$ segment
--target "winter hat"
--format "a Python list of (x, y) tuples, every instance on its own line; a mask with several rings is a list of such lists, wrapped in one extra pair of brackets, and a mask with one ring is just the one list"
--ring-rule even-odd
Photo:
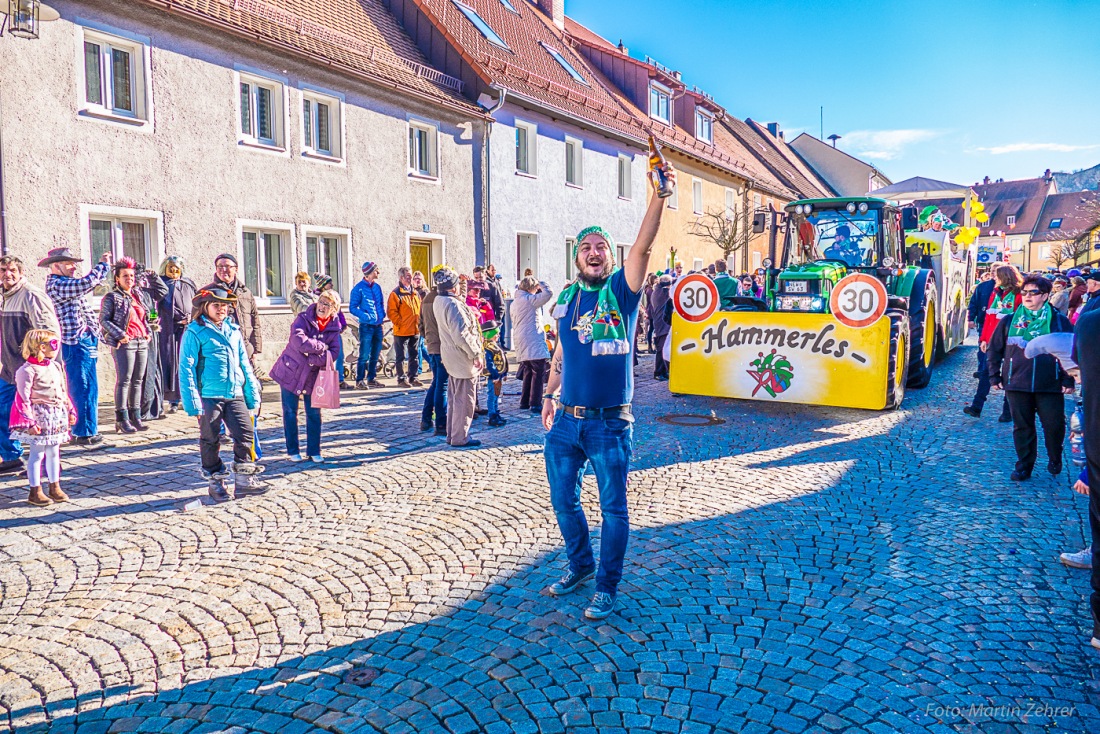
[(215, 266), (218, 260), (227, 259), (231, 261), (235, 266), (238, 265), (238, 261), (235, 255), (228, 253), (223, 253), (218, 255), (215, 259)]
[(333, 281), (332, 277), (326, 274), (317, 272), (319, 273), (314, 273), (313, 278), (316, 284), (316, 292), (319, 293), (325, 290)]
[(362, 267), (362, 272), (364, 276), (366, 276), (377, 270), (377, 263), (370, 261), (365, 261)]
[(459, 279), (458, 273), (451, 267), (444, 265), (434, 270), (433, 275), (433, 281), (435, 285), (449, 291), (454, 289), (458, 283)]

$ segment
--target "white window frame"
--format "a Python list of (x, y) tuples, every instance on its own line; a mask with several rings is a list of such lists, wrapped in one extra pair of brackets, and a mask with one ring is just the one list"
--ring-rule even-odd
[[(93, 261), (93, 257), (90, 227), (90, 220), (109, 220), (113, 223), (111, 247), (112, 255), (116, 260), (122, 256), (122, 224), (129, 222), (140, 222), (146, 225), (145, 260), (141, 263), (152, 269), (157, 269), (165, 254), (163, 211), (85, 204), (79, 204), (79, 211), (81, 234), (81, 256), (87, 261)], [(108, 280), (106, 289), (94, 294), (98, 307), (98, 298), (113, 286), (113, 282)]]
[[(713, 132), (715, 117), (712, 113), (704, 109), (697, 108), (695, 111), (695, 137), (705, 143), (713, 145)], [(708, 123), (709, 133), (705, 136), (702, 134), (701, 125), (704, 121)]]
[[(288, 85), (286, 78), (244, 68), (238, 68), (234, 70), (233, 81), (235, 113), (234, 123), (237, 133), (238, 146), (286, 155), (289, 154), (287, 145)], [(256, 105), (257, 91), (260, 87), (271, 91), (271, 103), (273, 107), (271, 116), (272, 138), (262, 138), (258, 136), (259, 121), (256, 116)], [(242, 131), (241, 87), (244, 83), (250, 85), (249, 98), (249, 107), (250, 131)]]
[[(516, 137), (516, 163), (515, 174), (523, 176), (536, 178), (538, 174), (538, 126), (534, 123), (523, 121), (516, 119), (515, 123)], [(519, 155), (521, 132), (525, 141), (526, 151), (526, 169), (521, 168)]]
[(572, 237), (567, 237), (565, 241), (566, 245), (566, 278), (567, 282), (572, 282), (576, 275), (575, 259), (573, 256), (573, 249), (577, 243), (576, 238)]
[(339, 278), (335, 280), (343, 287), (338, 289), (342, 299), (342, 304), (346, 305), (350, 296), (350, 291), (356, 281), (352, 272), (352, 230), (348, 228), (303, 225), (301, 233), (302, 250), (300, 254), (302, 267), (293, 269), (296, 273), (299, 269), (309, 272), (312, 278), (314, 271), (309, 268), (308, 240), (313, 237), (324, 238), (334, 238), (338, 240), (337, 248), (339, 261), (336, 268)]
[(523, 237), (533, 238), (534, 246), (534, 265), (532, 269), (537, 275), (540, 270), (540, 266), (541, 244), (539, 232), (523, 231), (516, 231), (515, 236), (516, 250), (516, 280), (519, 280), (522, 276), (523, 269), (521, 259), (520, 239)]
[(704, 212), (704, 200), (703, 183), (702, 179), (697, 178), (693, 178), (692, 183), (693, 209), (693, 213), (701, 216)]
[[(649, 87), (648, 113), (651, 118), (670, 126), (673, 117), (672, 96), (672, 91), (667, 87), (655, 81), (651, 81)], [(667, 117), (661, 117), (659, 111), (654, 111), (653, 96), (655, 91), (660, 96), (667, 98)]]
[(696, 272), (701, 272), (704, 266), (704, 262), (703, 258), (693, 258), (693, 263), (692, 270)]
[(1008, 215), (1006, 218), (1006, 226), (1010, 227), (1014, 227), (1016, 223), (1016, 215)]
[[(583, 140), (567, 136), (565, 138), (566, 170), (566, 185), (572, 187), (584, 189), (584, 145)], [(574, 180), (570, 181), (568, 175), (569, 159), (572, 158), (574, 176)], [(570, 155), (570, 145), (573, 149), (571, 157)]]
[(619, 153), (618, 157), (617, 170), (617, 190), (619, 199), (628, 201), (632, 200), (633, 156)]
[[(446, 236), (434, 233), (428, 233), (421, 231), (405, 231), (405, 264), (411, 265), (411, 246), (413, 240), (430, 241), (432, 249), (430, 259), (438, 264), (447, 262), (447, 249)], [(424, 273), (427, 286), (432, 287), (432, 273)]]
[(1051, 245), (1040, 245), (1039, 250), (1039, 258), (1042, 260), (1046, 260), (1050, 259), (1052, 249)]
[(667, 205), (669, 209), (678, 210), (679, 190), (680, 186), (675, 186), (672, 190), (672, 195), (666, 199)]
[(491, 43), (505, 50), (512, 51), (504, 40), (474, 8), (458, 0), (452, 0), (452, 2), (483, 37)]
[(731, 188), (725, 188), (725, 216), (727, 220), (731, 221), (736, 218), (736, 211), (737, 207), (736, 202), (736, 191)]
[(761, 194), (753, 194), (753, 208), (754, 206), (753, 214), (757, 213), (762, 207), (762, 198)]
[[(406, 164), (409, 178), (424, 181), (439, 183), (441, 166), (440, 157), (440, 126), (438, 122), (416, 117), (409, 117), (407, 121), (406, 142)], [(413, 152), (410, 146), (409, 135), (414, 129), (420, 131), (427, 132), (429, 137), (429, 167), (427, 172), (413, 166), (410, 160)]]
[[(344, 108), (345, 100), (344, 95), (301, 84), (299, 111), (301, 115), (301, 133), (302, 155), (309, 158), (331, 163), (344, 163), (346, 159), (344, 150), (345, 134)], [(326, 152), (315, 145), (317, 132), (316, 116), (318, 104), (328, 105), (330, 109), (329, 131), (330, 143), (330, 150)], [(307, 126), (306, 109), (307, 102), (310, 106), (310, 119)]]
[(285, 306), (288, 302), (288, 296), (293, 287), (293, 276), (299, 270), (298, 265), (296, 235), (296, 227), (291, 223), (259, 220), (237, 220), (236, 227), (237, 252), (239, 265), (238, 278), (247, 284), (245, 276), (245, 261), (243, 235), (247, 232), (254, 232), (258, 234), (277, 234), (281, 236), (280, 247), (283, 260), (278, 274), (282, 279), (282, 297), (269, 297), (265, 295), (267, 281), (263, 247), (257, 242), (257, 271), (258, 279), (253, 295), (258, 306)]
[[(129, 33), (90, 21), (78, 18), (76, 22), (81, 31), (76, 37), (78, 80), (78, 116), (82, 118), (108, 122), (152, 133), (153, 113), (151, 58), (151, 40), (147, 37)], [(103, 102), (113, 99), (113, 76), (111, 72), (109, 58), (111, 49), (123, 50), (130, 54), (131, 90), (132, 111), (116, 108)], [(85, 61), (85, 42), (100, 44), (99, 59), (101, 102), (91, 102), (87, 101), (87, 79)]]

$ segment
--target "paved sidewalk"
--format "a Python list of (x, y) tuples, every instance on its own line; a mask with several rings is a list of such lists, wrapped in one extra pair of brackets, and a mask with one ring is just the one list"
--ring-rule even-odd
[[(325, 465), (291, 464), (282, 458), (280, 422), (274, 409), (261, 425), (272, 491), (264, 496), (182, 513), (184, 502), (204, 496), (192, 419), (176, 415), (112, 452), (64, 452), (68, 504), (42, 510), (25, 505), (22, 481), (0, 483), (0, 711), (15, 732), (438, 731), (442, 732), (1099, 731), (1100, 653), (1088, 646), (1087, 573), (1062, 567), (1057, 553), (1083, 547), (1085, 500), (1069, 491), (1068, 476), (1011, 484), (1011, 427), (960, 414), (972, 384), (973, 348), (949, 356), (926, 391), (910, 392), (902, 411), (881, 413), (668, 396), (666, 385), (648, 379), (649, 359), (639, 367), (637, 446), (629, 491), (633, 531), (617, 612), (599, 624), (582, 619), (587, 593), (556, 600), (543, 591), (564, 569), (564, 553), (548, 499), (537, 416), (518, 413), (516, 396), (505, 399), (506, 428), (474, 424), (482, 449), (456, 452), (418, 428), (422, 391), (344, 394), (345, 406), (325, 421)], [(715, 427), (677, 427), (656, 421), (661, 415), (713, 412), (726, 423)], [(583, 497), (594, 525), (600, 519), (591, 476)], [(344, 680), (353, 665), (364, 674), (359, 685)]]

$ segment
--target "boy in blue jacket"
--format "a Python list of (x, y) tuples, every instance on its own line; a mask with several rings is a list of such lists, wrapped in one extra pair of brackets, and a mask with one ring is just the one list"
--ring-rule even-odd
[(252, 370), (239, 327), (227, 318), (236, 296), (221, 288), (203, 289), (194, 297), (192, 319), (182, 337), (179, 374), (181, 399), (187, 415), (198, 418), (200, 433), (200, 452), (203, 476), (209, 480), (209, 496), (218, 503), (230, 500), (225, 484), (229, 473), (220, 456), (219, 435), (223, 422), (233, 441), (234, 463), (234, 492), (236, 497), (263, 494), (268, 488), (256, 478), (265, 468), (255, 463), (253, 452), (253, 426), (250, 413), (260, 404), (260, 386)]
[(376, 380), (378, 361), (382, 346), (383, 336), (383, 323), (386, 317), (386, 307), (381, 287), (376, 281), (381, 272), (376, 262), (366, 261), (362, 267), (363, 279), (352, 288), (349, 304), (349, 312), (358, 320), (360, 345), (356, 374), (356, 389), (382, 388), (386, 386)]

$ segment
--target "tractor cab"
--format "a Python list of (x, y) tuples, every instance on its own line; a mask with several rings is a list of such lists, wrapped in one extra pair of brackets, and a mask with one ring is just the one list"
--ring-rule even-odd
[(788, 216), (780, 269), (775, 279), (771, 306), (774, 311), (821, 313), (827, 311), (832, 288), (848, 273), (861, 271), (886, 279), (901, 260), (902, 241), (900, 235), (898, 210), (880, 199), (860, 197), (850, 198), (806, 200), (793, 202), (785, 208)]

